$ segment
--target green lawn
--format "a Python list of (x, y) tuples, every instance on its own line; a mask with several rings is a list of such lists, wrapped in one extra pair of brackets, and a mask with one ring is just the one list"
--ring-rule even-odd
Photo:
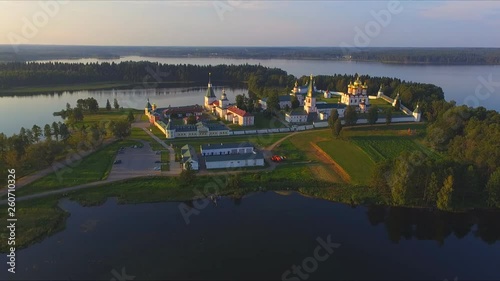
[(161, 160), (164, 164), (165, 163), (169, 162), (170, 158), (169, 159), (170, 155), (168, 150), (162, 150), (161, 153)]
[(371, 159), (368, 154), (355, 144), (348, 141), (337, 139), (331, 139), (333, 140), (319, 142), (316, 144), (344, 169), (351, 177), (353, 183), (360, 184), (367, 184), (374, 168), (375, 163)]
[(165, 148), (161, 145), (148, 134), (142, 129), (141, 128), (133, 127), (131, 130), (131, 134), (130, 138), (135, 139), (143, 140), (149, 142), (150, 146), (151, 146), (152, 150), (156, 151), (160, 150), (164, 150)]
[(76, 162), (56, 172), (50, 174), (18, 190), (16, 194), (17, 196), (21, 196), (78, 185), (106, 179), (111, 169), (115, 157), (118, 150), (121, 146), (128, 146), (138, 144), (137, 142), (128, 140), (119, 141), (104, 147), (84, 158), (80, 162)]
[(297, 148), (292, 142), (290, 139), (286, 139), (277, 146), (274, 148), (273, 153), (281, 156), (285, 156), (286, 158), (285, 163), (301, 161), (303, 161), (307, 160), (305, 153)]
[(324, 96), (322, 95), (320, 96), (318, 95), (316, 100), (320, 102), (333, 103), (338, 103), (340, 100), (340, 96), (336, 96), (335, 94), (332, 98), (324, 98)]
[(352, 142), (362, 148), (370, 157), (375, 163), (383, 160), (396, 158), (398, 156), (404, 151), (420, 151), (428, 156), (434, 158), (438, 156), (429, 149), (418, 143), (414, 137), (396, 136), (356, 136), (351, 138)]

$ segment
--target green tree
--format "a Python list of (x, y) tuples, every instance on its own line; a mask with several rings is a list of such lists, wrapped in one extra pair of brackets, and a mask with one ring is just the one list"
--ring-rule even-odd
[(452, 198), (454, 189), (453, 188), (453, 176), (449, 175), (445, 180), (441, 189), (438, 193), (437, 196), (437, 207), (442, 210), (451, 210), (452, 208)]
[(65, 123), (61, 123), (59, 126), (59, 131), (60, 137), (62, 141), (66, 141), (69, 138), (70, 134), (69, 130), (66, 124)]
[(491, 174), (486, 186), (486, 187), (488, 194), (488, 205), (492, 207), (500, 208), (500, 168), (497, 168), (494, 173)]
[(391, 189), (391, 193), (393, 202), (397, 205), (404, 205), (409, 202), (410, 192), (409, 188), (410, 184), (410, 174), (412, 170), (408, 161), (409, 155), (408, 153), (402, 153), (394, 162), (394, 166), (391, 172), (390, 177), (389, 184)]
[(435, 204), (437, 200), (437, 195), (440, 189), (439, 182), (438, 178), (435, 172), (432, 172), (428, 183), (425, 188), (424, 195), (424, 199), (427, 203), (431, 204)]
[(130, 123), (134, 122), (135, 118), (132, 110), (130, 110), (127, 117), (128, 122), (130, 122)]
[(272, 111), (278, 110), (278, 112), (281, 108), (280, 107), (278, 94), (277, 92), (273, 92), (268, 96), (267, 101), (267, 110)]
[(131, 131), (131, 123), (128, 122), (128, 120), (119, 120), (114, 123), (113, 131), (113, 135), (118, 138), (122, 139), (130, 135)]
[(392, 120), (392, 113), (393, 109), (391, 108), (387, 108), (385, 111), (385, 115), (386, 125), (387, 125), (391, 124)]
[(347, 106), (346, 111), (345, 109), (344, 117), (345, 125), (347, 126), (351, 126), (356, 124), (358, 117), (357, 113), (354, 106)]
[(249, 98), (246, 106), (248, 112), (252, 113), (255, 109), (255, 101), (253, 99)]
[(339, 137), (341, 133), (342, 129), (342, 126), (340, 118), (337, 118), (333, 127), (333, 134), (335, 137)]
[(236, 104), (236, 106), (241, 109), (244, 107), (244, 95), (238, 94), (238, 96), (237, 94), (235, 98)]
[(284, 112), (289, 112), (290, 110), (290, 106), (287, 104), (286, 103), (284, 110), (286, 111)]
[(96, 99), (92, 97), (88, 98), (87, 97), (86, 103), (86, 107), (87, 107), (89, 111), (94, 113), (98, 111), (99, 109), (98, 103)]
[(339, 118), (339, 115), (337, 109), (332, 109), (328, 118), (328, 124), (332, 130), (336, 122)]
[(52, 133), (56, 140), (57, 142), (59, 139), (59, 132), (60, 134), (59, 124), (54, 121), (52, 124)]
[(195, 176), (196, 176), (195, 172), (192, 168), (192, 166), (191, 162), (187, 161), (189, 162), (184, 163), (184, 167), (181, 172), (179, 177), (180, 185), (183, 187), (188, 187), (192, 185), (192, 184), (195, 180)]
[(109, 99), (107, 99), (106, 104), (106, 110), (110, 111), (112, 109), (111, 104), (110, 105)]
[(368, 123), (372, 125), (376, 123), (378, 119), (378, 107), (374, 106), (371, 106), (368, 111), (368, 114), (367, 119)]
[(70, 111), (71, 109), (71, 105), (68, 103), (66, 103), (66, 111)]
[(387, 196), (388, 198), (391, 194), (391, 190), (388, 184), (388, 175), (391, 170), (392, 166), (392, 165), (391, 161), (383, 161), (376, 163), (376, 164), (370, 179), (370, 186), (376, 189), (382, 194)]
[(113, 105), (115, 110), (118, 110), (119, 109), (119, 105), (117, 100), (118, 99), (114, 98), (114, 104)]
[(34, 142), (39, 142), (41, 135), (42, 137), (42, 132), (40, 127), (36, 125), (33, 125), (32, 130)]
[(299, 107), (300, 106), (300, 102), (295, 95), (293, 95), (291, 101), (291, 105), (292, 109), (295, 109)]
[(46, 124), (44, 127), (44, 135), (46, 139), (51, 140), (52, 136), (52, 132), (51, 127), (49, 124)]

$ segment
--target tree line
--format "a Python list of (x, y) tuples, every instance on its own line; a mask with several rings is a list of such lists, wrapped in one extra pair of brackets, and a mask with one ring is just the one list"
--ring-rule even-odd
[(181, 57), (198, 58), (212, 57), (217, 58), (258, 59), (310, 59), (333, 60), (375, 61), (388, 63), (439, 64), (500, 64), (500, 49), (496, 48), (375, 48), (333, 47), (166, 47), (102, 46), (43, 46), (19, 45), (16, 53), (10, 45), (0, 46), (0, 61), (27, 61), (84, 58), (100, 58), (115, 59), (124, 56), (166, 57), (183, 58)]
[(372, 179), (371, 185), (376, 188), (398, 205), (413, 205), (435, 207), (446, 210), (474, 206), (488, 206), (494, 208), (500, 208), (500, 147), (498, 143), (500, 136), (500, 114), (493, 110), (487, 110), (483, 107), (475, 108), (464, 106), (457, 106), (454, 102), (436, 101), (432, 103), (432, 115), (426, 132), (425, 143), (438, 153), (439, 157), (431, 157), (419, 151), (409, 152), (403, 152), (399, 157), (377, 164)]
[(72, 108), (69, 104), (59, 113), (65, 122), (54, 122), (41, 127), (34, 125), (30, 128), (21, 127), (19, 133), (8, 136), (0, 132), (0, 175), (4, 177), (7, 169), (15, 168), (19, 176), (23, 176), (30, 172), (42, 169), (48, 167), (58, 158), (62, 157), (67, 154), (77, 151), (85, 151), (99, 147), (105, 138), (115, 137), (116, 138), (123, 138), (131, 134), (131, 124), (134, 119), (133, 111), (129, 111), (128, 115), (121, 120), (103, 120), (98, 122), (84, 123), (85, 115), (95, 114), (98, 109), (97, 101), (93, 98), (79, 99), (76, 107)]

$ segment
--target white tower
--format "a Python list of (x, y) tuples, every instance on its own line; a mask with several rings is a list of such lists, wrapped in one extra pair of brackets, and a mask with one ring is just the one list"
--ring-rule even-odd
[(304, 109), (308, 114), (312, 112), (317, 112), (316, 103), (316, 99), (314, 96), (314, 88), (313, 75), (311, 74), (309, 83), (308, 92), (305, 101), (304, 105)]
[(377, 94), (377, 98), (381, 98), (383, 94), (383, 86), (381, 83), (379, 90)]
[(211, 110), (210, 105), (212, 103), (217, 99), (215, 95), (214, 91), (212, 87), (210, 76), (211, 76), (211, 73), (209, 73), (209, 77), (208, 86), (206, 94), (204, 98), (204, 105), (207, 110)]
[(414, 111), (413, 112), (413, 117), (415, 118), (415, 122), (420, 122), (421, 118), (421, 111), (420, 111), (418, 103), (417, 104), (417, 105)]

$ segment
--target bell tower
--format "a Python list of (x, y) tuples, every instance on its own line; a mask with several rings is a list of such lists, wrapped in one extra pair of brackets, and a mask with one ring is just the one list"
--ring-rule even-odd
[(314, 96), (314, 85), (313, 76), (311, 73), (309, 83), (307, 95), (305, 99), (304, 108), (304, 109), (308, 114), (312, 112), (317, 112), (316, 103), (316, 99)]

